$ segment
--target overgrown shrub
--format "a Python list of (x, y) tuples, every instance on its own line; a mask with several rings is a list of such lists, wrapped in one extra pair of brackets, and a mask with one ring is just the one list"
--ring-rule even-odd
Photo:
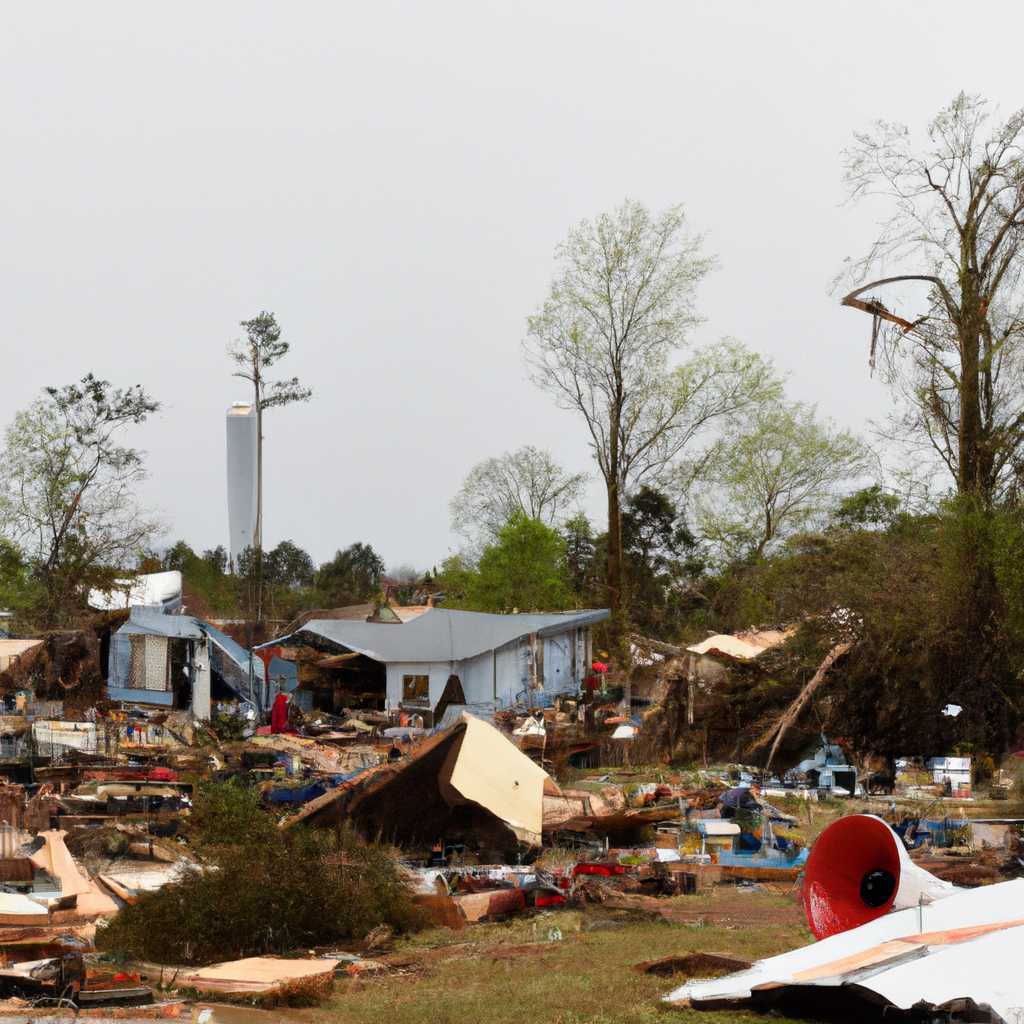
[(258, 792), (233, 783), (205, 786), (197, 796), (191, 839), (204, 858), (203, 868), (158, 891), (141, 896), (136, 904), (126, 908), (96, 935), (100, 949), (167, 963), (197, 963), (275, 953), (345, 940), (357, 940), (382, 923), (400, 932), (416, 928), (419, 919), (390, 849), (364, 843), (349, 829), (336, 832), (299, 828), (283, 832), (260, 806)]

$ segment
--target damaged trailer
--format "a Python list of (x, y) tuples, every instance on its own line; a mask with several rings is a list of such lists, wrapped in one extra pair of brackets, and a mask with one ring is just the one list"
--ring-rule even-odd
[(192, 711), (197, 718), (209, 720), (211, 711), (211, 701), (224, 698), (248, 700), (262, 708), (264, 681), (263, 664), (229, 637), (209, 624), (192, 616), (165, 614), (158, 610), (136, 607), (131, 609), (129, 620), (112, 636), (107, 693), (111, 700)]

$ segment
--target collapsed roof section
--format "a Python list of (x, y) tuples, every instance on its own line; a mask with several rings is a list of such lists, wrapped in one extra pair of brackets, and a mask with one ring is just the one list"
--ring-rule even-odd
[(551, 778), (492, 725), (463, 712), (456, 724), (422, 743), (409, 760), (371, 770), (308, 804), (284, 823), (284, 828), (302, 822), (318, 825), (349, 819), (366, 835), (382, 836), (404, 844), (432, 841), (442, 834), (483, 835), (488, 846), (495, 848), (520, 843), (536, 847), (541, 841), (544, 796), (561, 793)]
[(739, 661), (750, 661), (767, 651), (784, 643), (797, 632), (797, 626), (791, 626), (785, 629), (771, 629), (741, 632), (736, 634), (717, 634), (686, 648), (689, 653), (724, 658)]

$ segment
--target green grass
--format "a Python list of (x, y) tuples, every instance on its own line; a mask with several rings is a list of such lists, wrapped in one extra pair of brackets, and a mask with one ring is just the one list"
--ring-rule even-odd
[[(451, 932), (439, 929), (418, 935), (400, 948), (411, 953), (449, 945), (451, 956), (428, 961), (425, 972), (338, 982), (334, 998), (322, 1008), (302, 1013), (307, 1021), (361, 1024), (385, 1020), (392, 1024), (510, 1024), (531, 1021), (562, 1024), (649, 1024), (671, 1020), (686, 1024), (764, 1023), (766, 1018), (757, 1014), (692, 1011), (667, 1007), (660, 998), (685, 980), (645, 975), (633, 969), (638, 962), (686, 952), (713, 952), (751, 960), (785, 951), (809, 940), (805, 929), (792, 925), (726, 928), (714, 926), (694, 927), (645, 922), (596, 926), (608, 918), (599, 911), (584, 914), (568, 911)], [(562, 941), (547, 941), (549, 928), (560, 928)], [(751, 894), (751, 900), (780, 900), (777, 896)], [(521, 952), (507, 948), (533, 943), (538, 944)]]

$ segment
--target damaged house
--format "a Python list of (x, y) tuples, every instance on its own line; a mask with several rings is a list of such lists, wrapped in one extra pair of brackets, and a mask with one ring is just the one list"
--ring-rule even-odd
[(406, 622), (315, 619), (304, 623), (299, 629), (256, 649), (267, 665), (271, 690), (291, 691), (301, 707), (339, 713), (343, 708), (402, 711), (421, 716), (427, 726), (440, 722), (447, 707), (468, 705), (483, 711), (518, 703), (542, 704), (558, 694), (575, 693), (589, 671), (592, 658), (591, 626), (608, 618), (608, 610), (566, 613), (502, 615), (430, 608)]
[(225, 634), (193, 616), (165, 614), (155, 609), (135, 607), (126, 622), (113, 635), (110, 644), (108, 694), (111, 700), (191, 711), (198, 719), (210, 719), (211, 700), (241, 698), (259, 704), (264, 677), (263, 664)]

